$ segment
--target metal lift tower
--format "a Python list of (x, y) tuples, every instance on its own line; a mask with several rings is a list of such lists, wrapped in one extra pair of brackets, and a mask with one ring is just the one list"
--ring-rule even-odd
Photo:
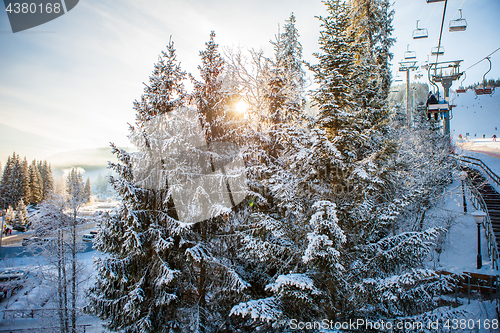
[[(459, 69), (459, 65), (462, 60), (455, 60), (457, 61), (438, 62), (434, 63), (430, 63), (428, 71), (429, 81), (437, 87), (436, 83), (440, 82), (443, 87), (444, 91), (444, 98), (449, 106), (449, 90), (453, 82), (461, 77), (463, 73), (461, 73)], [(445, 111), (443, 122), (443, 133), (446, 137), (450, 135), (450, 114), (451, 106), (447, 109), (449, 110)], [(439, 101), (439, 95), (438, 98)]]
[(410, 97), (410, 71), (414, 70), (418, 70), (417, 61), (401, 61), (403, 62), (399, 62), (399, 71), (402, 72), (406, 72), (406, 96), (407, 94), (406, 108), (407, 126), (410, 127), (411, 125), (411, 118)]

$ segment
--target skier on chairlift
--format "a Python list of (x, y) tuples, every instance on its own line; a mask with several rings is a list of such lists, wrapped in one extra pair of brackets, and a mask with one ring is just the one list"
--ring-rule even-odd
[(438, 101), (435, 95), (431, 92), (429, 92), (429, 93), (426, 105), (429, 106), (427, 105), (434, 104), (438, 104)]

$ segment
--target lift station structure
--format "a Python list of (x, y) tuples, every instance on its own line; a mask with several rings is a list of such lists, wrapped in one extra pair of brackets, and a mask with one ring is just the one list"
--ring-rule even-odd
[(437, 89), (438, 93), (437, 98), (439, 102), (439, 89), (435, 83), (439, 83), (442, 85), (444, 92), (444, 102), (435, 104), (428, 104), (428, 113), (442, 113), (443, 117), (443, 133), (446, 137), (450, 135), (450, 115), (451, 107), (449, 104), (449, 90), (453, 82), (461, 77), (463, 73), (461, 73), (459, 68), (461, 60), (454, 61), (438, 62), (429, 64), (428, 74), (429, 80)]

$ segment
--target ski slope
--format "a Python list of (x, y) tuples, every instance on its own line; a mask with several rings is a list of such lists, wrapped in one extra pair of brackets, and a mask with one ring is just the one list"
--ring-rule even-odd
[(452, 109), (452, 117), (450, 123), (451, 134), (454, 140), (458, 140), (460, 133), (464, 138), (469, 132), (468, 140), (473, 140), (482, 139), (484, 134), (486, 139), (491, 139), (494, 133), (498, 138), (500, 134), (500, 87), (493, 95), (486, 95), (476, 96), (474, 91), (470, 90), (465, 93), (460, 94), (452, 93), (450, 103), (457, 106)]

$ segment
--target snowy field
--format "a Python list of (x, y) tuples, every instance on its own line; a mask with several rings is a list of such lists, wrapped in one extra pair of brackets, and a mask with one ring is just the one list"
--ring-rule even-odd
[[(51, 277), (55, 272), (51, 269), (44, 257), (11, 258), (0, 262), (1, 269), (21, 269), (30, 273), (22, 289), (18, 290), (16, 294), (7, 299), (3, 299), (0, 303), (0, 332), (9, 332), (9, 330), (23, 330), (41, 328), (49, 328), (59, 326), (57, 313), (51, 309), (57, 308), (55, 282)], [(82, 283), (79, 289), (79, 294), (77, 307), (80, 308), (86, 305), (86, 300), (83, 292), (94, 282), (93, 258), (99, 254), (95, 251), (78, 254), (78, 259), (82, 266), (82, 270), (80, 276)], [(91, 316), (82, 315), (78, 318), (77, 325), (85, 325), (85, 332), (106, 332), (99, 319)], [(31, 310), (35, 309), (33, 317), (31, 319)], [(56, 330), (49, 330), (44, 331), (40, 330), (40, 332), (52, 332)]]

